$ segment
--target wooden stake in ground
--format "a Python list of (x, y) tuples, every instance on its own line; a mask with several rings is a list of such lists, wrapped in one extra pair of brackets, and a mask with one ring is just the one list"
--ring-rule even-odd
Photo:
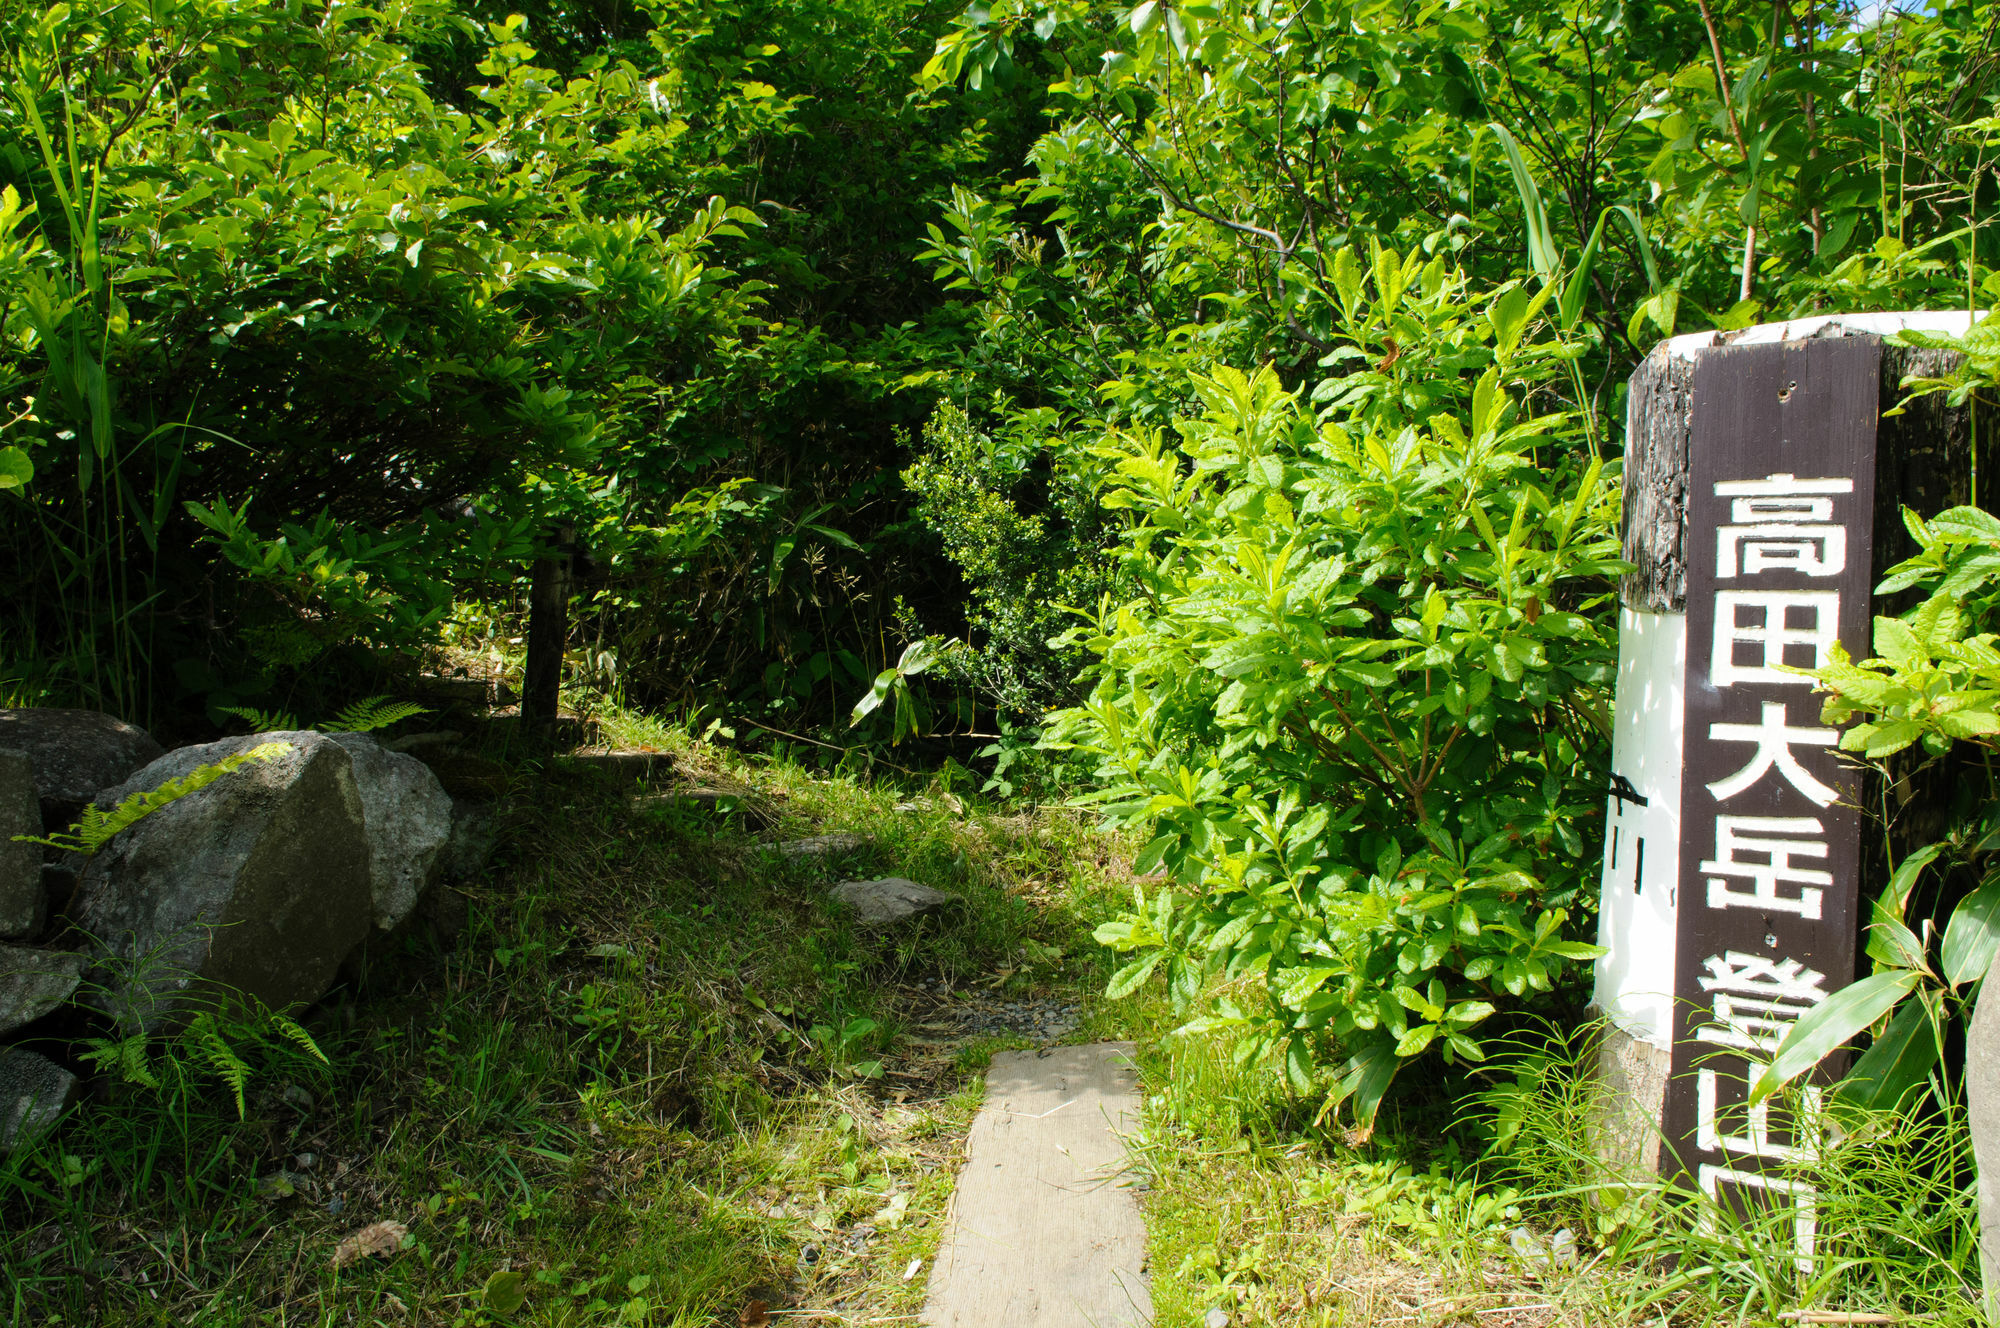
[(923, 1322), (929, 1328), (1144, 1328), (1153, 1321), (1144, 1263), (1147, 1237), (1134, 1192), (1124, 1181), (1126, 1157), (1122, 1136), (1137, 1124), (1138, 1103), (1130, 1042), (996, 1054), (988, 1071), (986, 1099), (972, 1127), (950, 1221), (931, 1279)]
[(529, 625), (520, 714), (525, 728), (545, 728), (553, 724), (560, 710), (559, 694), (562, 664), (566, 646), (569, 601), (575, 582), (574, 527), (559, 528), (554, 549), (534, 563), (531, 575)]

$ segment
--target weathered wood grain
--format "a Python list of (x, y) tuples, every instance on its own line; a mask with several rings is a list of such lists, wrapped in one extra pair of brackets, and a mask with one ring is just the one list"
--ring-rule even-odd
[[(1657, 345), (1629, 379), (1624, 482), (1623, 557), (1635, 567), (1622, 584), (1624, 605), (1641, 611), (1685, 613), (1688, 450), (1693, 407), (1695, 361), (1705, 351), (1680, 338)], [(1882, 351), (1876, 492), (1874, 576), (1916, 551), (1900, 516), (1904, 505), (1924, 515), (1973, 501), (1973, 420), (1968, 407), (1951, 407), (1941, 394), (1910, 403), (1900, 414), (1886, 415), (1905, 398), (1904, 377), (1945, 377), (1960, 360), (1956, 353), (1884, 345)], [(1989, 508), (2000, 493), (2000, 410), (1982, 409), (1978, 422), (1979, 496)], [(1898, 315), (1873, 315), (1824, 322), (1812, 329), (1811, 338), (1881, 335), (1868, 324), (1891, 322)], [(1718, 348), (1732, 343), (1726, 333), (1715, 342)]]
[(971, 1131), (948, 1230), (932, 1273), (923, 1323), (931, 1328), (1145, 1328), (1153, 1318), (1144, 1262), (1147, 1236), (1135, 1195), (1124, 1182), (1124, 1134), (1137, 1124), (1138, 1102), (1130, 1042), (996, 1054), (988, 1072), (986, 1098)]
[(1652, 612), (1685, 612), (1687, 483), (1695, 359), (1669, 353), (1669, 343), (1662, 343), (1642, 363), (1630, 378), (1624, 481), (1623, 557), (1634, 569), (1624, 580), (1623, 601), (1627, 607)]

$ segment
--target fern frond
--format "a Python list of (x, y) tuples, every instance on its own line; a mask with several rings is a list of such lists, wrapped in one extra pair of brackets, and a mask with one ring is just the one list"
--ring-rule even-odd
[(87, 806), (70, 831), (50, 836), (14, 836), (15, 841), (33, 843), (90, 856), (96, 852), (116, 834), (171, 803), (208, 786), (221, 777), (254, 762), (272, 760), (291, 749), (290, 743), (265, 743), (225, 757), (221, 761), (200, 767), (177, 779), (170, 780), (156, 788), (132, 794), (108, 811), (94, 805)]
[(183, 1041), (201, 1062), (231, 1089), (241, 1119), (247, 1116), (245, 1092), (251, 1073), (251, 1067), (236, 1051), (222, 1034), (217, 1016), (212, 1012), (204, 1012), (193, 1019), (183, 1034)]
[(106, 1068), (116, 1068), (124, 1080), (158, 1091), (162, 1084), (152, 1069), (147, 1053), (150, 1037), (142, 1033), (120, 1039), (92, 1038), (86, 1040), (82, 1059)]
[(335, 718), (322, 725), (326, 732), (366, 732), (388, 727), (405, 719), (431, 712), (426, 708), (411, 702), (393, 700), (386, 695), (367, 698), (356, 702), (343, 709)]
[(268, 712), (249, 707), (219, 706), (218, 710), (222, 713), (244, 720), (257, 733), (298, 731), (301, 726), (296, 716), (288, 712), (278, 711)]
[(331, 1063), (306, 1029), (288, 1016), (275, 1012), (269, 1015), (269, 1021), (275, 1032), (323, 1064)]
[(161, 1082), (152, 1069), (147, 1053), (150, 1038), (144, 1034), (134, 1034), (123, 1039), (120, 1044), (119, 1068), (126, 1079), (156, 1090), (160, 1090)]

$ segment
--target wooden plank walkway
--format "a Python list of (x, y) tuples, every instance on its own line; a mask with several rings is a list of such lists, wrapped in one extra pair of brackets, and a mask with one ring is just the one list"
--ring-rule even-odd
[(1145, 1271), (1146, 1234), (1134, 1191), (1124, 1182), (1125, 1154), (1122, 1136), (1139, 1122), (1132, 1043), (1107, 1043), (995, 1055), (988, 1072), (985, 1099), (972, 1127), (947, 1231), (931, 1277), (923, 1323), (930, 1328), (1149, 1328), (1153, 1314)]

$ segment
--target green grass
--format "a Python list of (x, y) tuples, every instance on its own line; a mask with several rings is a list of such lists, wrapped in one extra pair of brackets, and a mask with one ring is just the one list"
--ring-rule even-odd
[[(1279, 1088), (1274, 1076), (1241, 1068), (1216, 1044), (1155, 1038), (1143, 1063), (1150, 1105), (1136, 1160), (1147, 1179), (1153, 1291), (1160, 1328), (1188, 1328), (1219, 1307), (1235, 1325), (1552, 1327), (1783, 1325), (1801, 1310), (1891, 1316), (1891, 1321), (1968, 1328), (1983, 1322), (1978, 1313), (1971, 1155), (1962, 1106), (1845, 1122), (1846, 1132), (1813, 1169), (1819, 1196), (1819, 1258), (1809, 1279), (1795, 1266), (1788, 1213), (1738, 1222), (1662, 1183), (1611, 1189), (1589, 1153), (1588, 1029), (1521, 1041), (1531, 1051), (1460, 1089), (1508, 1085), (1520, 1129), (1506, 1149), (1496, 1147), (1488, 1108), (1443, 1091), (1400, 1103), (1366, 1140), (1314, 1120), (1309, 1106)], [(1524, 1228), (1543, 1249), (1558, 1230), (1569, 1229), (1579, 1252), (1573, 1265), (1553, 1270), (1514, 1250), (1508, 1236)]]
[[(880, 783), (783, 762), (743, 761), (628, 719), (619, 737), (677, 749), (683, 780), (742, 792), (721, 810), (632, 806), (633, 789), (554, 771), (518, 773), (495, 865), (466, 888), (469, 922), (448, 942), (424, 927), (374, 946), (351, 985), (305, 1019), (330, 1067), (273, 1038), (241, 1043), (255, 1070), (241, 1119), (229, 1093), (175, 1061), (160, 1091), (114, 1081), (44, 1142), (0, 1162), (0, 1252), (12, 1298), (0, 1321), (18, 1324), (733, 1324), (750, 1302), (869, 1318), (916, 1313), (927, 1269), (987, 1055), (1007, 1042), (940, 1033), (940, 981), (983, 1002), (1060, 995), (1091, 1004), (1083, 1037), (1118, 1030), (1121, 1011), (1095, 1008), (1109, 968), (1088, 933), (1123, 880), (1117, 851), (1067, 811), (999, 814), (933, 785)], [(962, 895), (967, 907), (953, 920), (878, 940), (857, 935), (827, 889), (835, 879), (898, 874)], [(757, 818), (776, 820), (775, 837), (858, 830), (872, 842), (835, 863), (793, 862), (765, 847)], [(405, 1249), (334, 1268), (341, 1239), (379, 1220), (407, 1226)], [(521, 1272), (528, 1300), (510, 1316), (485, 1302), (489, 1278)]]
[[(306, 1019), (328, 1065), (270, 1027), (238, 1018), (227, 1032), (254, 1071), (244, 1106), (193, 1056), (154, 1056), (158, 1090), (100, 1075), (96, 1096), (40, 1144), (0, 1160), (0, 1323), (98, 1325), (735, 1325), (753, 1303), (866, 1323), (916, 1317), (989, 1057), (1027, 1040), (952, 1032), (950, 1006), (1058, 996), (1084, 1004), (1073, 1040), (1138, 1039), (1148, 1099), (1134, 1170), (1144, 1181), (1159, 1328), (1189, 1328), (1217, 1308), (1239, 1325), (1771, 1325), (1796, 1306), (1914, 1315), (1941, 1328), (1971, 1328), (1971, 1168), (1962, 1108), (1856, 1124), (1819, 1175), (1824, 1278), (1801, 1285), (1778, 1232), (1703, 1234), (1660, 1187), (1604, 1202), (1588, 1163), (1583, 1039), (1529, 1039), (1507, 1067), (1388, 1109), (1372, 1138), (1350, 1135), (1214, 1042), (1167, 1037), (1176, 1020), (1155, 983), (1127, 1002), (1100, 998), (1112, 960), (1088, 935), (1129, 890), (1126, 852), (1069, 811), (989, 807), (950, 783), (871, 777), (866, 760), (801, 744), (776, 760), (736, 758), (651, 721), (614, 714), (603, 723), (613, 742), (675, 750), (679, 783), (729, 791), (719, 809), (633, 800), (639, 789), (531, 763), (517, 767), (499, 855), (465, 896), (463, 934), (444, 936), (452, 910), (370, 949), (345, 987)], [(838, 878), (901, 874), (963, 896), (962, 915), (887, 939), (858, 936), (827, 888)], [(1508, 1245), (1516, 1227), (1578, 1233), (1580, 1265), (1545, 1277)], [(1503, 1152), (1460, 1094), (1510, 1084), (1521, 1130)], [(770, 840), (839, 830), (868, 835), (865, 848), (821, 863), (784, 858)], [(381, 1220), (408, 1228), (404, 1249), (333, 1267), (341, 1240)], [(503, 1313), (508, 1274), (519, 1274), (526, 1302)]]

